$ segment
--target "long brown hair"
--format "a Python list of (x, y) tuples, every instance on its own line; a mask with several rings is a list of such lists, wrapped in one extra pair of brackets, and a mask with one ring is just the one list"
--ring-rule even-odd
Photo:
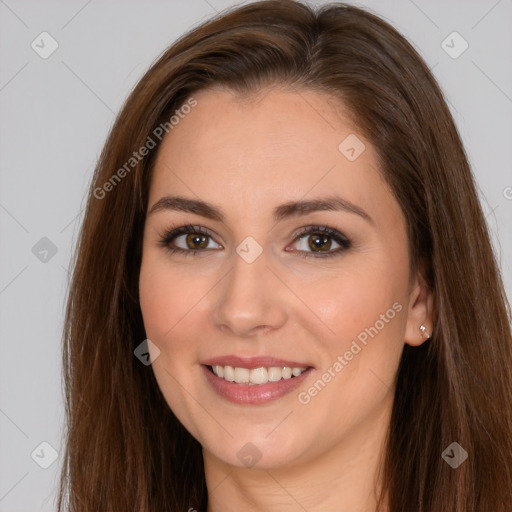
[[(383, 473), (383, 495), (391, 512), (510, 512), (512, 505), (512, 341), (509, 306), (470, 168), (459, 136), (440, 89), (421, 57), (395, 29), (371, 12), (336, 2), (315, 9), (293, 0), (253, 2), (219, 15), (180, 38), (154, 63), (129, 96), (110, 133), (95, 170), (74, 260), (63, 337), (63, 354), (67, 423), (67, 432), (59, 498), (59, 511), (163, 511), (204, 510), (207, 502), (201, 447), (177, 420), (161, 394), (150, 366), (143, 365), (134, 355), (134, 349), (146, 338), (137, 294), (142, 240), (151, 174), (160, 139), (152, 137), (156, 147), (136, 162), (130, 160), (162, 123), (169, 129), (169, 119), (195, 92), (218, 84), (247, 95), (268, 84), (313, 90), (337, 98), (378, 152), (381, 171), (400, 205), (407, 222), (412, 273), (423, 263), (435, 301), (433, 337), (418, 348), (405, 345), (396, 380), (396, 390)], [(454, 441), (467, 451), (468, 459), (454, 470), (440, 455)]]

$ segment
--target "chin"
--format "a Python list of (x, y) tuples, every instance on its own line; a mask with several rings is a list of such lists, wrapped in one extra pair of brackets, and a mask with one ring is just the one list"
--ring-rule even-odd
[(265, 434), (261, 434), (261, 429), (248, 427), (238, 435), (232, 431), (233, 438), (226, 434), (222, 440), (207, 440), (201, 443), (205, 451), (226, 464), (240, 468), (249, 468), (269, 470), (288, 466), (301, 457), (302, 451), (299, 447), (304, 445), (304, 440), (296, 439), (289, 431), (283, 430), (279, 436), (274, 432), (269, 435), (269, 429), (265, 428)]

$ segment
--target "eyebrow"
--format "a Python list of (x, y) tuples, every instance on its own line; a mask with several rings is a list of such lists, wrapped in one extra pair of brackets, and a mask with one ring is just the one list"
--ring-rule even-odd
[[(273, 216), (274, 222), (279, 222), (287, 218), (302, 216), (318, 211), (341, 211), (358, 215), (373, 225), (375, 223), (368, 213), (358, 206), (345, 199), (338, 196), (328, 196), (330, 197), (308, 200), (290, 201), (276, 207), (273, 212)], [(148, 212), (148, 216), (160, 211), (182, 211), (198, 215), (216, 221), (224, 222), (226, 216), (221, 208), (201, 200), (187, 198), (179, 196), (164, 196), (155, 203)]]

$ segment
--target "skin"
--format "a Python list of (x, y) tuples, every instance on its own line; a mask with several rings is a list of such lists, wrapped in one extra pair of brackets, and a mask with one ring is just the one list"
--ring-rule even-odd
[[(417, 346), (426, 340), (418, 328), (422, 324), (432, 332), (432, 298), (424, 284), (422, 272), (410, 277), (406, 225), (402, 211), (379, 172), (377, 154), (367, 139), (349, 122), (342, 105), (317, 92), (288, 90), (273, 87), (244, 98), (220, 87), (194, 94), (198, 103), (162, 141), (152, 178), (148, 211), (162, 196), (173, 194), (214, 203), (226, 213), (222, 223), (192, 213), (160, 209), (146, 218), (140, 279), (140, 302), (147, 335), (161, 352), (151, 365), (166, 400), (180, 421), (202, 445), (209, 496), (208, 511), (299, 511), (375, 512), (375, 493), (379, 488), (379, 466), (393, 402), (393, 384), (404, 343)], [(233, 404), (215, 394), (200, 369), (200, 361), (227, 354), (246, 356), (264, 355), (307, 362), (315, 368), (298, 390), (264, 405)], [(307, 404), (299, 403), (298, 394), (309, 389), (365, 329), (371, 326), (396, 303), (403, 307)], [(327, 197), (335, 193), (365, 210), (374, 222), (345, 211), (318, 211), (274, 223), (271, 211), (286, 201)], [(170, 254), (159, 242), (169, 228), (188, 224), (203, 226), (213, 232), (201, 254)], [(314, 235), (295, 236), (301, 228), (316, 225), (334, 227), (352, 241), (350, 248), (329, 258), (316, 258), (308, 242)], [(349, 161), (337, 148), (349, 134), (355, 134), (367, 147), (355, 161)], [(247, 236), (252, 236), (264, 251), (249, 265), (235, 250)], [(246, 467), (236, 455), (250, 441), (261, 457), (253, 467)], [(199, 251), (183, 235), (174, 241), (174, 246)], [(332, 239), (323, 252), (334, 251), (340, 246)], [(311, 258), (300, 257), (299, 250), (313, 254)]]

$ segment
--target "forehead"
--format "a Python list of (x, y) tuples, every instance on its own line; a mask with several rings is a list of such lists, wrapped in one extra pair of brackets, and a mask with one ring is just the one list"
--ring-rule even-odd
[(374, 150), (344, 114), (342, 105), (329, 97), (312, 91), (292, 91), (280, 89), (267, 89), (255, 95), (241, 97), (228, 90), (219, 88), (194, 94), (197, 105), (179, 121), (164, 138), (159, 149), (151, 183), (149, 205), (165, 194), (177, 194), (199, 198), (222, 206), (223, 210), (237, 218), (261, 216), (262, 208), (270, 208), (287, 201), (338, 194), (379, 217), (379, 208), (392, 213), (393, 199), (378, 167), (378, 159)]

